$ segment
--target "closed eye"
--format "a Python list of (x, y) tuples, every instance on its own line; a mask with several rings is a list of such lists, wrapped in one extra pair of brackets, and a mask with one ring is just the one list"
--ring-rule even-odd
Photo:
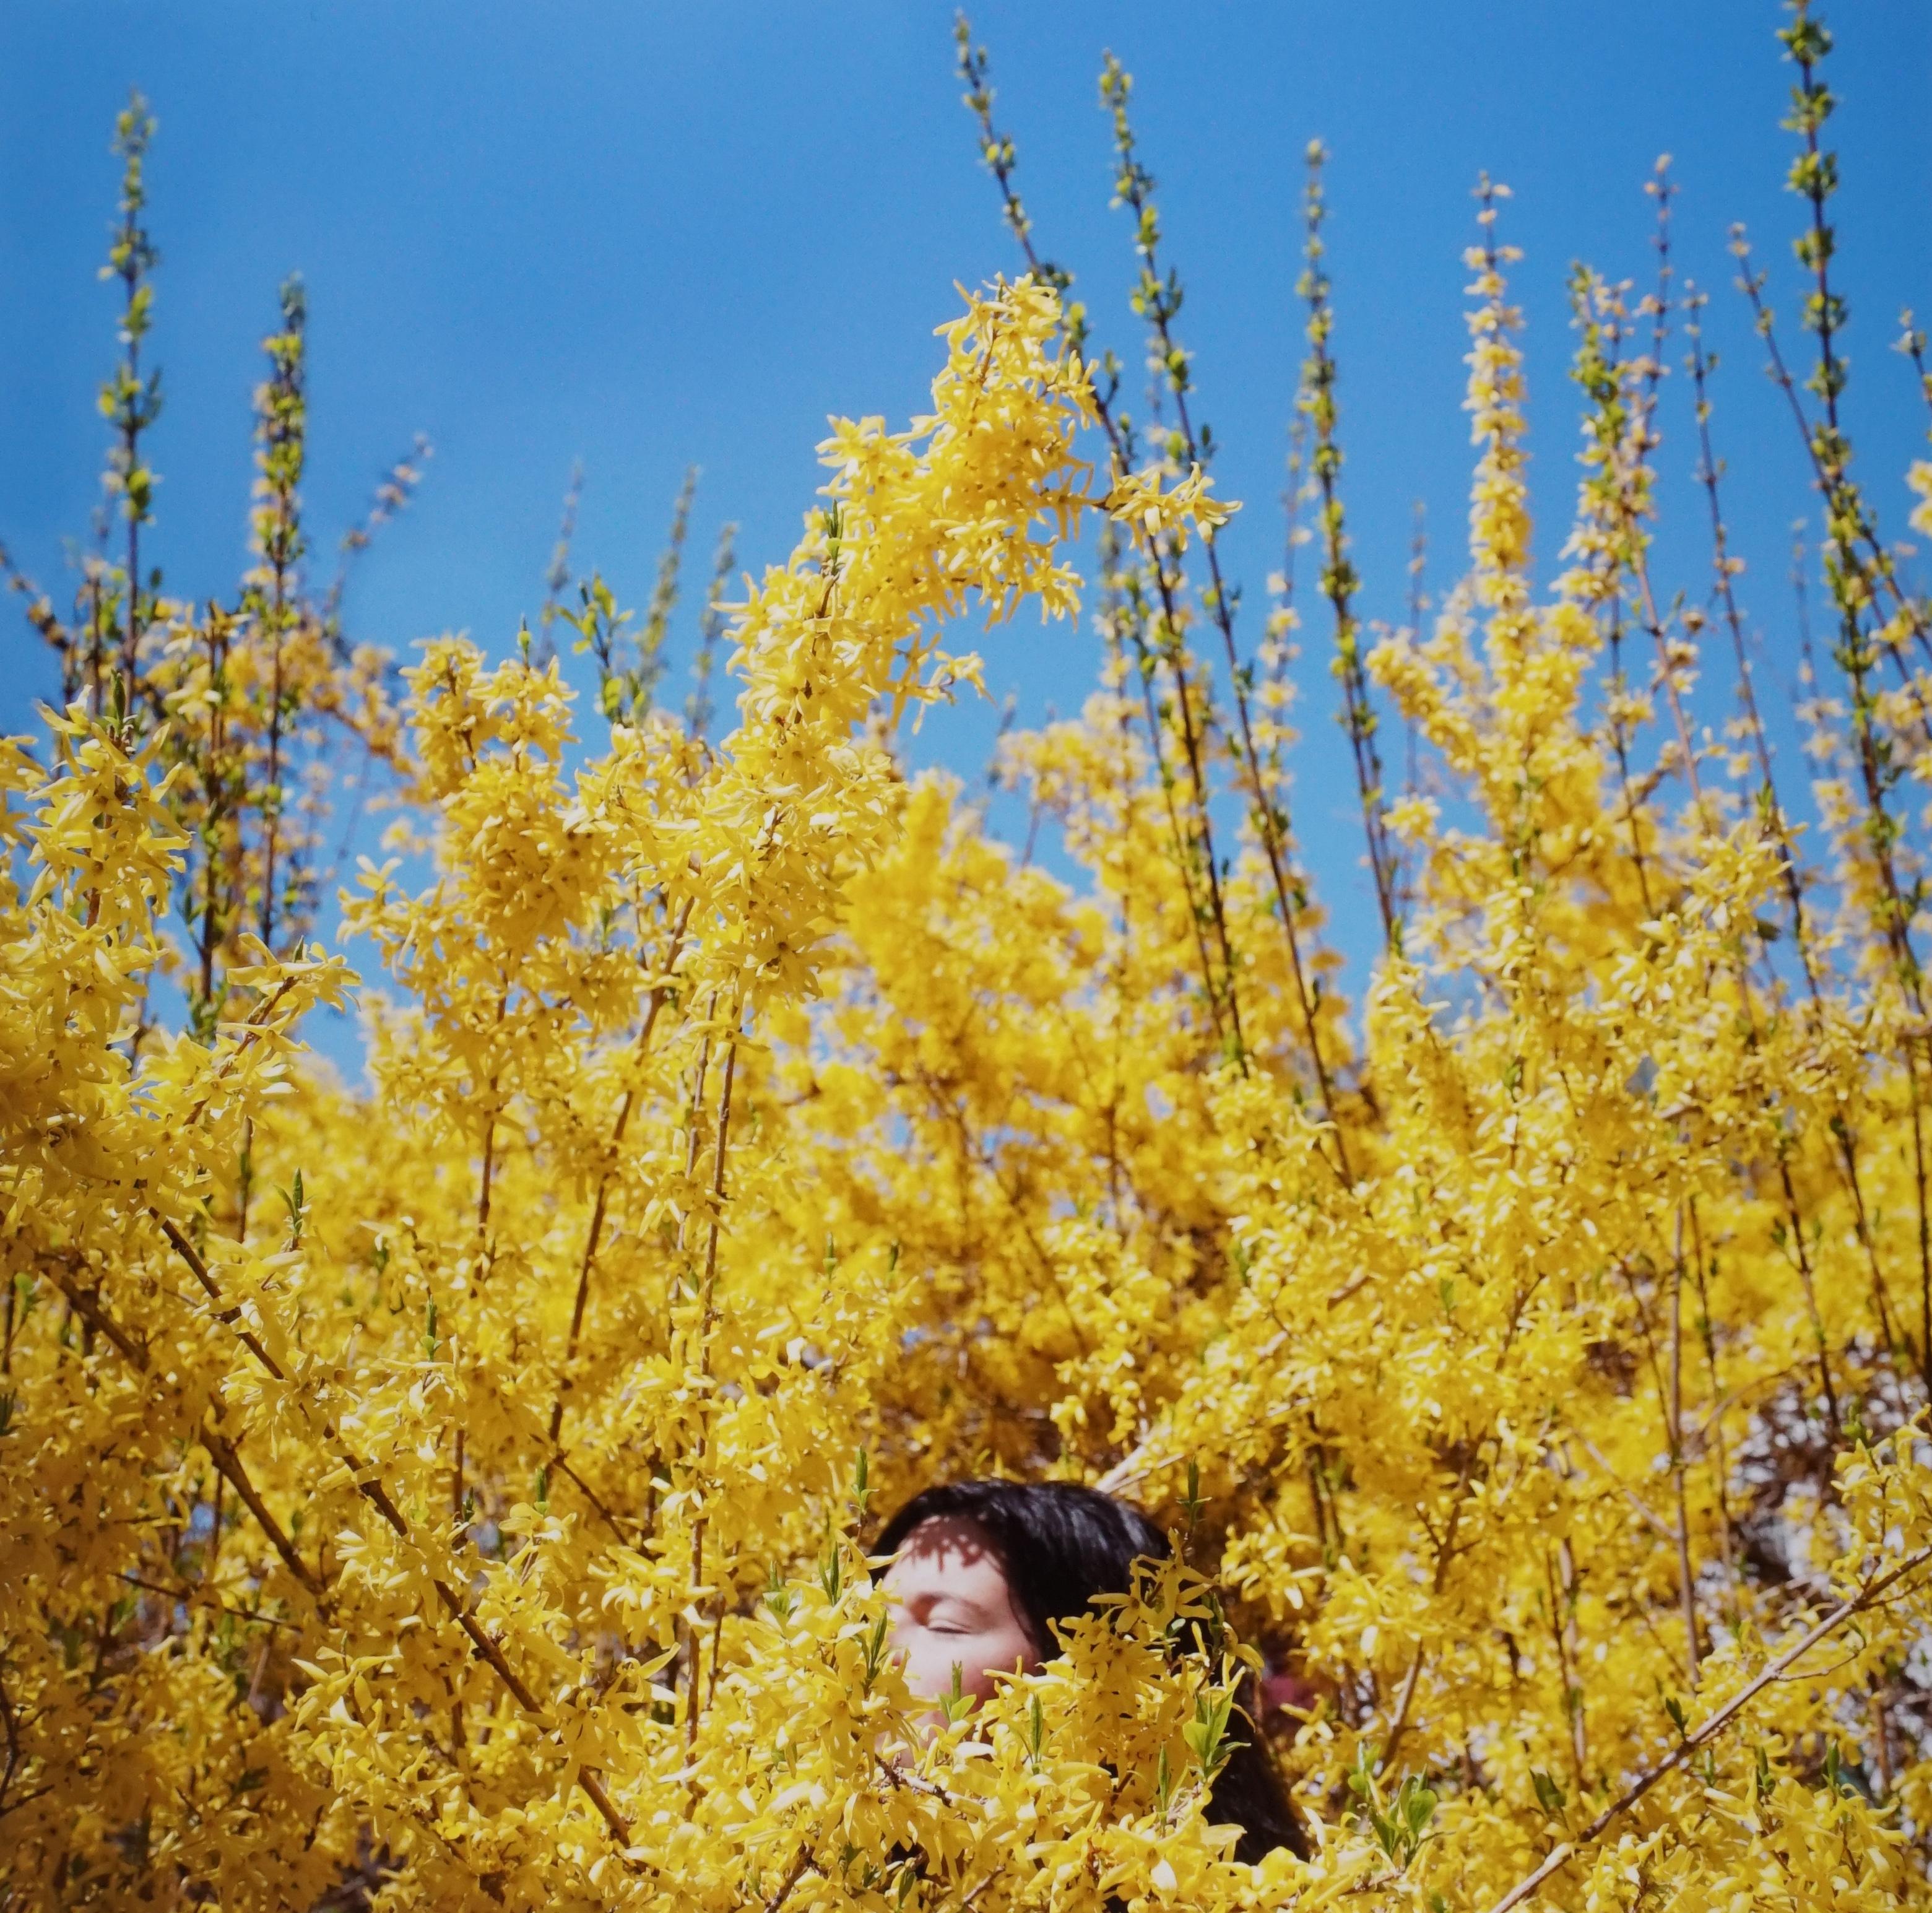
[(952, 1635), (970, 1635), (985, 1631), (986, 1617), (970, 1606), (953, 1598), (946, 1598), (914, 1607), (912, 1618), (930, 1632)]

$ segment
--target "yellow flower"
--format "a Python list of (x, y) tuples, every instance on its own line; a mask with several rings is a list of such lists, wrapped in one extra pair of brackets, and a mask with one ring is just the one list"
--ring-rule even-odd
[(1191, 467), (1187, 477), (1164, 489), (1160, 467), (1151, 467), (1135, 473), (1117, 473), (1106, 503), (1110, 515), (1150, 539), (1171, 539), (1174, 551), (1185, 551), (1191, 533), (1197, 532), (1210, 542), (1216, 531), (1239, 509), (1238, 504), (1216, 499), (1209, 493), (1210, 479), (1197, 464)]

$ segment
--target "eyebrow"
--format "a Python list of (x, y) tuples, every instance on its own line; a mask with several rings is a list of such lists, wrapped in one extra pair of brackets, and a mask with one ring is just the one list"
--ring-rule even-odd
[(915, 1593), (912, 1598), (921, 1610), (922, 1619), (949, 1611), (952, 1617), (964, 1619), (985, 1626), (996, 1625), (1005, 1618), (993, 1604), (955, 1590), (941, 1589)]

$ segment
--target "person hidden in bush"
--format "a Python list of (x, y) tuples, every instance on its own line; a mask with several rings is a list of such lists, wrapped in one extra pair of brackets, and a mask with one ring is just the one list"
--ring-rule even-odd
[[(998, 1675), (1036, 1668), (1059, 1651), (1054, 1627), (1095, 1611), (1097, 1596), (1131, 1593), (1136, 1562), (1168, 1558), (1168, 1538), (1138, 1509), (1103, 1492), (1074, 1484), (980, 1480), (936, 1485), (914, 1495), (884, 1526), (871, 1551), (892, 1560), (886, 1578), (893, 1598), (892, 1638), (913, 1692), (936, 1698), (952, 1691), (956, 1668), (960, 1692), (982, 1701), (991, 1698)], [(1242, 1829), (1234, 1857), (1252, 1864), (1280, 1846), (1306, 1857), (1306, 1839), (1257, 1728), (1232, 1754), (1212, 1784), (1214, 1817)]]

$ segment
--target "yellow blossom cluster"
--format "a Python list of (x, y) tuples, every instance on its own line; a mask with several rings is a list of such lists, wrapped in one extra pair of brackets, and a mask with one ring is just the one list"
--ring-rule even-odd
[[(169, 914), (196, 851), (195, 626), (152, 639), (183, 673), (155, 728), (82, 700), (0, 754), (0, 1246), (7, 1281), (0, 1428), (0, 1867), (8, 1905), (724, 1908), (1462, 1908), (1875, 1909), (1924, 1903), (1932, 1818), (1932, 1465), (1924, 1011), (1886, 886), (1916, 853), (1846, 798), (1844, 881), (1799, 900), (1795, 957), (1766, 934), (1786, 904), (1787, 827), (1694, 751), (1679, 812), (1631, 783), (1593, 696), (1603, 582), (1586, 563), (1540, 603), (1528, 574), (1520, 370), (1498, 249), (1486, 227), (1475, 289), (1471, 583), (1435, 629), (1384, 642), (1368, 668), (1442, 766), (1438, 798), (1404, 809), (1407, 920), (1350, 1027), (1286, 837), (1211, 815), (1205, 767), (1228, 733), (1177, 629), (1143, 712), (1115, 670), (1081, 718), (1008, 742), (1006, 769), (1058, 828), (1075, 881), (1019, 857), (946, 778), (904, 775), (890, 724), (977, 670), (941, 647), (963, 613), (1070, 619), (1081, 525), (1099, 518), (1162, 587), (1226, 515), (1198, 471), (1096, 470), (1082, 451), (1097, 401), (1047, 281), (997, 286), (947, 326), (929, 414), (836, 426), (821, 506), (734, 612), (738, 722), (717, 743), (646, 707), (585, 744), (556, 665), (439, 640), (407, 673), (407, 803), (434, 868), (366, 866), (346, 922), (374, 960), (366, 985), (314, 943), (210, 938), (206, 1027), (157, 1028), (150, 980), (179, 960)], [(895, 1663), (866, 1547), (879, 1514), (929, 1480), (992, 1471), (1096, 1482), (1138, 1500), (1180, 1544), (1135, 1595), (1071, 1627), (1063, 1655), (926, 1734)], [(1229, 1737), (1265, 1738), (1309, 1832), (1310, 1854), (1238, 1863), (1210, 1785)], [(344, 1088), (302, 1053), (304, 1017), (354, 998), (369, 1026), (370, 1084)]]

